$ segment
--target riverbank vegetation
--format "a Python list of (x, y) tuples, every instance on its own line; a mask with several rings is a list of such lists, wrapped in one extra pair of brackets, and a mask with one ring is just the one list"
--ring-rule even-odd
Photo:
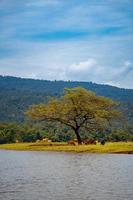
[(75, 152), (79, 153), (83, 152), (94, 153), (118, 153), (133, 154), (133, 142), (109, 142), (104, 145), (102, 145), (99, 143), (95, 145), (75, 145), (77, 146), (68, 145), (67, 143), (63, 142), (54, 142), (49, 143), (45, 142), (41, 142), (39, 143), (20, 143), (4, 144), (0, 145), (0, 149), (12, 150), (29, 151), (50, 151), (69, 152)]
[[(40, 124), (42, 123), (37, 124), (25, 123), (21, 124), (15, 123), (0, 123), (0, 144), (12, 143), (19, 142), (34, 142), (37, 140), (42, 140), (43, 138), (47, 138), (53, 142), (66, 142), (75, 138), (75, 136), (73, 132), (67, 127), (62, 125), (60, 125), (57, 123), (46, 123)], [(101, 137), (107, 141), (112, 141), (116, 142), (121, 141), (133, 141), (133, 129), (125, 130), (127, 129), (116, 127), (110, 127), (110, 129), (108, 129), (103, 132), (93, 132), (81, 131), (81, 136), (83, 141), (84, 140), (88, 138), (91, 138), (96, 140), (100, 140)]]

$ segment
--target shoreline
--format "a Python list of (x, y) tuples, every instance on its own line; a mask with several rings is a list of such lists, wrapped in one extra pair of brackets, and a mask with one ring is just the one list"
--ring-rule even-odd
[(41, 142), (39, 143), (18, 143), (4, 144), (0, 144), (0, 150), (8, 150), (27, 151), (48, 151), (63, 152), (82, 153), (102, 153), (121, 154), (133, 154), (133, 142), (109, 142), (104, 145), (99, 144), (95, 145), (80, 145), (72, 146), (65, 143), (57, 142), (59, 143), (49, 143), (51, 144)]

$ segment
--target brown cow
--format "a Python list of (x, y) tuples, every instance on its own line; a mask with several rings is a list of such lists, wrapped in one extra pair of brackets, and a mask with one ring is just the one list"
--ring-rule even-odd
[(84, 142), (85, 145), (95, 144), (96, 146), (96, 141), (93, 139), (86, 139)]
[(75, 146), (76, 144), (74, 140), (70, 140), (69, 142), (68, 140), (68, 145), (72, 145)]

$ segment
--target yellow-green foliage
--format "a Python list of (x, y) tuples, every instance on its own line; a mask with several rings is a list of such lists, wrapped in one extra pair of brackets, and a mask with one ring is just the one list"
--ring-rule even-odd
[(41, 142), (43, 143), (20, 143), (6, 144), (0, 145), (0, 149), (14, 150), (35, 151), (56, 151), (73, 152), (82, 152), (99, 153), (133, 153), (133, 142), (121, 142), (107, 143), (104, 145), (99, 144), (95, 145), (81, 145), (71, 146), (66, 143), (47, 143)]
[(112, 119), (117, 119), (120, 114), (116, 109), (115, 111), (114, 106), (117, 106), (116, 102), (115, 102), (110, 99), (103, 97), (98, 96), (94, 93), (83, 88), (78, 87), (76, 88), (68, 89), (70, 88), (65, 89), (66, 91), (65, 95), (63, 96), (58, 99), (53, 99), (48, 102), (49, 103), (36, 105), (31, 106), (27, 112), (26, 113), (27, 116), (34, 120), (43, 121), (57, 121), (61, 123), (70, 127), (74, 132), (77, 138), (79, 144), (81, 144), (80, 130), (82, 128), (86, 129), (90, 131), (95, 131), (93, 130), (101, 131), (107, 126), (108, 122)]

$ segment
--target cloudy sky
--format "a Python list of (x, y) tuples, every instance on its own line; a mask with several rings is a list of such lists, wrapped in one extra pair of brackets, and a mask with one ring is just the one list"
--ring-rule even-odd
[(108, 84), (126, 88), (133, 88), (133, 6), (133, 0), (49, 0), (0, 0), (0, 74), (22, 77), (28, 77), (37, 79), (62, 80), (92, 81), (92, 82)]

